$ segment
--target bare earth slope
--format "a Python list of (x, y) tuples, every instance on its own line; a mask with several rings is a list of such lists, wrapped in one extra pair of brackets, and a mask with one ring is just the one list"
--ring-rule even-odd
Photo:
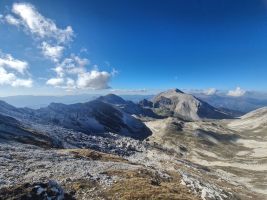
[(240, 129), (253, 130), (263, 128), (267, 126), (267, 107), (264, 107), (251, 112), (250, 112), (245, 115), (242, 116), (239, 120), (235, 120), (230, 123), (229, 124), (228, 126), (235, 129)]

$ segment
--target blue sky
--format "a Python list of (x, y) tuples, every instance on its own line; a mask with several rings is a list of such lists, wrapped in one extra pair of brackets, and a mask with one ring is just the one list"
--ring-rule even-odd
[[(145, 91), (150, 92), (175, 87), (185, 89), (203, 89), (214, 88), (220, 90), (232, 90), (242, 95), (244, 90), (267, 90), (267, 0), (172, 0), (163, 1), (133, 0), (94, 0), (74, 1), (48, 0), (20, 1), (0, 0), (0, 46), (2, 61), (2, 67), (5, 71), (2, 76), (13, 74), (13, 78), (0, 82), (0, 96), (19, 94), (48, 94), (99, 93), (103, 91), (116, 91), (141, 93)], [(45, 27), (43, 22), (30, 27), (31, 16), (25, 16), (25, 9), (29, 9), (42, 19), (47, 20), (49, 27)], [(19, 72), (17, 68), (12, 68), (7, 64), (8, 55), (12, 57), (13, 61), (21, 61), (28, 64), (23, 73)], [(72, 73), (66, 68), (68, 62), (72, 64)], [(52, 51), (57, 47), (61, 47), (64, 50)], [(55, 71), (57, 66), (61, 66), (61, 71)], [(51, 25), (56, 25), (55, 31)]]

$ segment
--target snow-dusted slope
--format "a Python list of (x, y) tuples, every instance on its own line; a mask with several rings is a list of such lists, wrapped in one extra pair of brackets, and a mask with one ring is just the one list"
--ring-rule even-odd
[(251, 130), (259, 128), (267, 128), (267, 107), (264, 107), (251, 112), (250, 112), (245, 115), (244, 115), (239, 119), (237, 119), (229, 123), (228, 126), (235, 129), (242, 129)]
[(158, 95), (154, 97), (152, 101), (155, 108), (156, 108), (165, 115), (170, 116), (174, 116), (182, 118), (186, 120), (190, 120), (211, 119), (216, 119), (231, 118), (230, 116), (221, 112), (215, 108), (205, 102), (202, 101), (198, 99), (192, 95), (184, 93), (181, 91), (177, 89), (172, 89), (174, 90), (169, 90), (161, 93)]

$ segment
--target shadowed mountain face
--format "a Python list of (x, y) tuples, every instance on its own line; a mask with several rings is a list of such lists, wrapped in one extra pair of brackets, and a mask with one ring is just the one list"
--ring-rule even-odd
[(50, 138), (44, 135), (25, 128), (20, 122), (15, 119), (11, 117), (5, 116), (0, 114), (0, 142), (1, 140), (8, 141), (15, 141), (27, 144), (32, 144), (44, 147), (55, 147), (55, 146)]
[(232, 118), (231, 116), (226, 114), (222, 112), (205, 102), (197, 98), (192, 95), (183, 93), (183, 92), (177, 89), (173, 89), (175, 90), (169, 90), (165, 92), (163, 92), (156, 96), (152, 99), (153, 105), (156, 110), (163, 115), (168, 116), (172, 116), (181, 118), (186, 120), (190, 120), (211, 119), (225, 119)]

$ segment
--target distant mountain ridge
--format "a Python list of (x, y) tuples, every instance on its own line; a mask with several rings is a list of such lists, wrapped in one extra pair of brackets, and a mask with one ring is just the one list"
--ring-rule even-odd
[[(0, 97), (0, 101), (4, 101), (13, 106), (21, 108), (26, 107), (34, 109), (38, 109), (42, 107), (46, 107), (51, 103), (60, 103), (67, 104), (84, 103), (93, 100), (94, 100), (101, 96), (101, 94), (77, 94), (75, 95), (51, 96), (47, 95), (36, 96), (34, 95), (21, 95), (4, 97)], [(131, 95), (122, 95), (124, 94), (120, 95), (119, 96), (126, 100), (131, 100), (129, 101), (137, 102), (145, 98), (151, 99), (154, 95), (145, 95), (140, 94), (140, 95), (135, 94)]]
[(218, 94), (211, 95), (207, 95), (198, 93), (194, 93), (193, 95), (202, 100), (217, 108), (224, 108), (237, 111), (244, 113), (248, 113), (249, 112), (265, 106), (267, 106), (267, 97), (262, 97), (257, 98), (256, 94), (254, 95), (253, 93), (248, 96), (246, 95), (238, 97), (234, 97), (223, 95), (216, 95)]

